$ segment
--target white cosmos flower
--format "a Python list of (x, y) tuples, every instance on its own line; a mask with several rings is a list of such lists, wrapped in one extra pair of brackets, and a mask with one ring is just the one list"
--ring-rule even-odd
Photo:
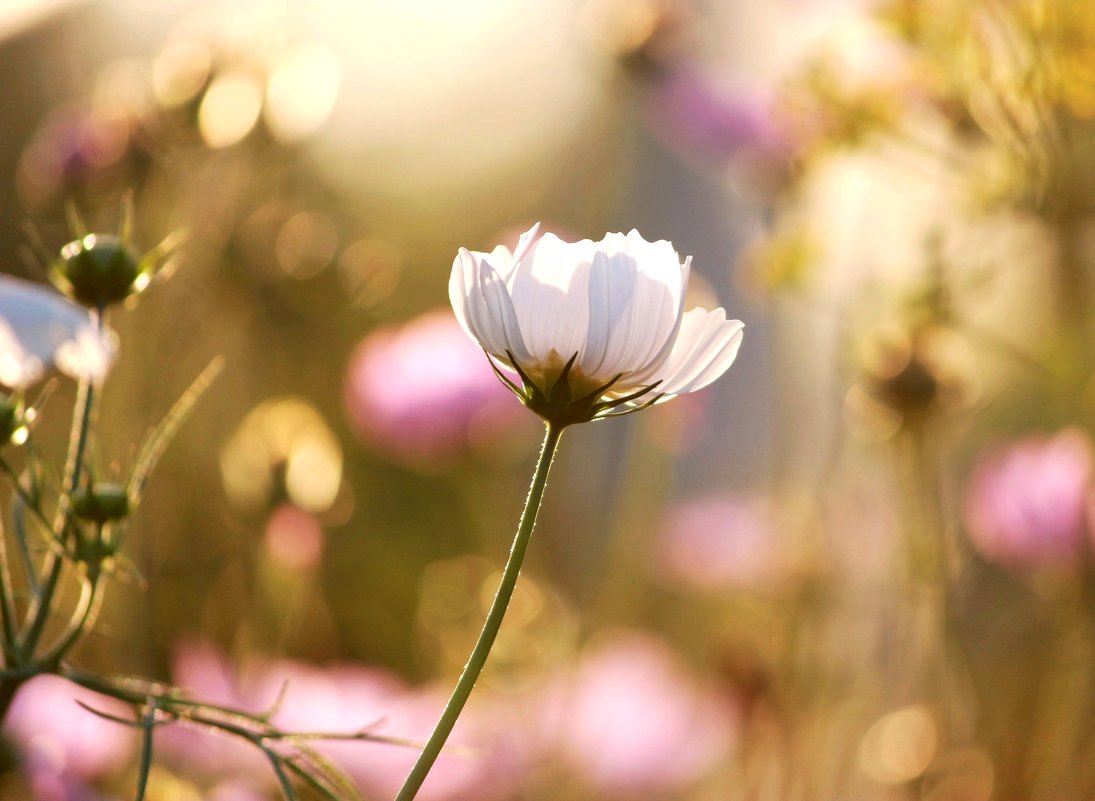
[(563, 425), (631, 411), (657, 400), (701, 389), (719, 377), (734, 361), (741, 342), (743, 323), (727, 319), (723, 308), (683, 310), (691, 257), (682, 261), (669, 241), (646, 242), (638, 232), (607, 234), (602, 241), (564, 242), (550, 232), (540, 236), (538, 224), (522, 236), (514, 253), (501, 245), (488, 254), (461, 249), (454, 262), (449, 285), (450, 300), (460, 324), (494, 362), (518, 372), (522, 386), (499, 374), (531, 409), (549, 420)]
[(108, 331), (97, 329), (89, 312), (46, 288), (7, 276), (0, 276), (0, 385), (12, 389), (22, 389), (37, 381), (51, 366), (74, 378), (86, 378), (99, 383), (111, 367), (116, 348), (113, 337)]

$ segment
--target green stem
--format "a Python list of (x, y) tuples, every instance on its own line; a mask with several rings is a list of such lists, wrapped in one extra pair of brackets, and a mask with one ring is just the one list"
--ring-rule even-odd
[(56, 642), (40, 660), (41, 664), (48, 666), (56, 665), (80, 639), (90, 624), (92, 625), (97, 617), (103, 595), (98, 592), (99, 584), (98, 576), (88, 577), (82, 584), (80, 595), (72, 616), (65, 630), (58, 637)]
[(16, 617), (16, 612), (14, 598), (14, 588), (9, 567), (7, 552), (7, 534), (0, 520), (0, 620), (3, 630), (1, 646), (3, 654), (5, 667), (11, 668), (16, 666), (18, 651)]
[(11, 515), (16, 541), (19, 547), (18, 553), (26, 582), (32, 592), (37, 593), (39, 589), (38, 578), (28, 542), (26, 523), (26, 510), (30, 508), (45, 530), (50, 530), (50, 525), (40, 507), (21, 484), (19, 477), (5, 460), (0, 457), (0, 469), (9, 476), (16, 497), (13, 502)]
[(394, 801), (412, 801), (415, 797), (451, 732), (483, 668), (495, 640), (513, 592), (535, 523), (552, 461), (564, 427), (549, 423), (526, 503), (496, 595), (486, 618), (483, 628), (440, 719)]
[(10, 464), (2, 458), (0, 458), (0, 470), (8, 476), (14, 491), (26, 507), (30, 509), (39, 520), (44, 527), (49, 528), (50, 524), (37, 502), (22, 484), (18, 475)]
[[(82, 473), (84, 457), (90, 433), (96, 391), (88, 378), (81, 379), (77, 399), (78, 414), (74, 418), (66, 470), (66, 481), (67, 493), (61, 496), (53, 529), (59, 548), (48, 551), (43, 568), (44, 579), (39, 590), (34, 597), (27, 614), (29, 624), (20, 650), (24, 658), (31, 659), (51, 613), (53, 600), (65, 561), (64, 552), (72, 524), (69, 512), (71, 494), (78, 489)], [(101, 312), (96, 319), (97, 328), (101, 331), (104, 325)]]
[[(45, 578), (37, 589), (26, 614), (27, 628), (21, 643), (12, 641), (9, 668), (23, 668), (33, 662), (35, 650), (51, 614), (53, 601), (64, 563), (64, 553), (71, 524), (68, 507), (70, 496), (78, 487), (82, 472), (84, 457), (90, 433), (95, 396), (94, 387), (87, 378), (80, 382), (77, 399), (77, 413), (74, 417), (66, 468), (66, 484), (69, 492), (60, 498), (53, 530), (57, 540), (56, 547), (47, 552), (42, 573)], [(17, 691), (27, 677), (8, 677), (0, 681), (0, 724), (4, 720)], [(104, 324), (101, 313), (95, 322), (101, 331)], [(15, 637), (14, 621), (10, 621), (11, 634)]]
[(155, 699), (150, 699), (147, 709), (141, 720), (142, 731), (140, 756), (135, 794), (135, 801), (145, 801), (152, 763), (154, 743), (154, 731), (156, 723), (156, 713), (157, 707)]

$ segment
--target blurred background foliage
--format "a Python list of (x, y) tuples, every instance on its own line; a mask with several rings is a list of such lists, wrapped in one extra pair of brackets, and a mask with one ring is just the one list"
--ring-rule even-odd
[[(75, 658), (86, 667), (173, 680), (210, 700), (264, 707), (288, 678), (283, 725), (425, 736), (476, 635), (521, 507), (539, 435), (536, 420), (503, 391), (447, 312), (446, 278), (459, 245), (486, 251), (536, 222), (575, 238), (634, 227), (693, 256), (695, 304), (722, 305), (748, 325), (740, 361), (715, 387), (625, 420), (582, 427), (567, 434), (516, 601), (457, 740), (478, 750), (447, 756), (423, 799), (554, 799), (1068, 801), (1095, 798), (1095, 637), (1092, 275), (1095, 185), (1095, 8), (1086, 0), (733, 0), (609, 0), (239, 3), (27, 2), (0, 7), (0, 248), (5, 272), (43, 277), (27, 243), (39, 236), (51, 252), (69, 239), (63, 204), (75, 200), (93, 230), (115, 230), (124, 192), (135, 193), (139, 242), (147, 248), (180, 227), (190, 235), (169, 276), (112, 321), (123, 347), (103, 397), (96, 474), (124, 473), (136, 443), (216, 354), (227, 367), (163, 461), (140, 509), (100, 625)], [(126, 798), (135, 772), (129, 733), (80, 711), (66, 685), (44, 679), (25, 687), (6, 727), (20, 768), (0, 781), (2, 798)], [(220, 741), (183, 732), (164, 735), (151, 793), (156, 799), (272, 798), (271, 777)], [(331, 748), (371, 799), (393, 796), (411, 753), (358, 743)], [(61, 454), (72, 387), (61, 383), (40, 428)]]

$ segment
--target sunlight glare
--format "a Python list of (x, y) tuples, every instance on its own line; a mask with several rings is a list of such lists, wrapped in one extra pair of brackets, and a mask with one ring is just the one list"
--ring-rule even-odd
[(298, 141), (316, 132), (328, 118), (336, 102), (340, 88), (341, 72), (337, 58), (329, 48), (318, 46), (311, 46), (293, 53), (276, 67), (267, 88), (264, 118), (274, 136), (286, 142)]
[(898, 710), (884, 716), (874, 723), (863, 737), (859, 750), (859, 765), (863, 773), (879, 783), (890, 784), (901, 784), (917, 778), (928, 768), (935, 756), (938, 744), (938, 733), (935, 721), (930, 711), (922, 705), (913, 705)]
[(153, 91), (158, 101), (164, 106), (169, 108), (181, 105), (193, 99), (200, 91), (209, 77), (212, 61), (208, 47), (198, 42), (188, 41), (180, 41), (166, 47), (156, 59), (153, 66), (152, 81)]
[(246, 137), (258, 121), (263, 99), (262, 91), (257, 81), (249, 75), (241, 72), (228, 72), (215, 80), (206, 93), (199, 110), (198, 123), (203, 140), (211, 148), (223, 148), (237, 143)]

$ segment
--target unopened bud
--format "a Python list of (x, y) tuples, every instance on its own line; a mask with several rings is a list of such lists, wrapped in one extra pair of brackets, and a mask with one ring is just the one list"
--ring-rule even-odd
[(0, 448), (10, 444), (23, 445), (29, 438), (30, 425), (35, 418), (35, 410), (26, 407), (20, 393), (12, 397), (0, 391)]
[(19, 405), (10, 398), (0, 395), (0, 446), (6, 445), (14, 439), (17, 432), (22, 426), (19, 411)]
[(106, 483), (98, 483), (89, 488), (82, 488), (75, 491), (72, 496), (72, 507), (76, 518), (99, 524), (121, 519), (127, 516), (130, 510), (130, 502), (126, 488), (116, 484)]
[(51, 277), (61, 291), (85, 306), (101, 309), (139, 293), (147, 286), (150, 277), (138, 258), (119, 237), (107, 234), (89, 234), (64, 246), (51, 271)]

